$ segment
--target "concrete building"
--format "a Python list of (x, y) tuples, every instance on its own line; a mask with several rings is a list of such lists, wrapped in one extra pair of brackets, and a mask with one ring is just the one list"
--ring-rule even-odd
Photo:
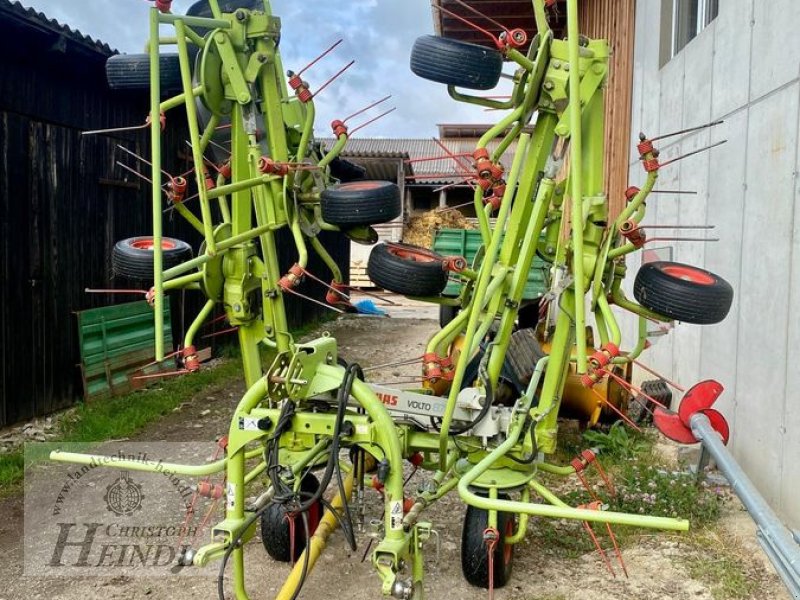
[[(795, 493), (800, 473), (800, 409), (800, 261), (795, 258), (800, 246), (799, 198), (800, 48), (796, 35), (800, 22), (800, 3), (796, 0), (588, 0), (579, 2), (581, 31), (590, 36), (608, 38), (613, 48), (606, 131), (610, 156), (606, 166), (607, 192), (613, 212), (625, 186), (641, 184), (645, 177), (634, 148), (638, 131), (654, 136), (722, 119), (726, 122), (713, 128), (665, 140), (660, 145), (663, 161), (726, 139), (726, 144), (664, 168), (657, 186), (662, 189), (696, 191), (697, 195), (657, 195), (649, 202), (647, 224), (716, 225), (708, 237), (720, 237), (717, 243), (681, 242), (648, 245), (646, 253), (707, 268), (730, 281), (736, 294), (732, 311), (722, 324), (703, 327), (679, 323), (667, 337), (654, 328), (653, 346), (642, 359), (665, 375), (688, 385), (708, 377), (720, 380), (727, 389), (718, 405), (732, 424), (731, 450), (775, 509), (794, 527), (800, 526), (800, 496)], [(492, 0), (479, 5), (483, 12), (529, 32), (535, 31), (529, 2)], [(480, 33), (437, 11), (433, 15), (436, 31), (444, 36), (487, 44)], [(697, 237), (697, 232), (658, 230), (662, 237)], [(643, 254), (637, 252), (628, 260), (631, 274), (637, 271)], [(634, 319), (626, 317), (626, 339), (635, 339)], [(450, 10), (459, 10), (455, 2), (443, 0)], [(627, 168), (623, 154), (630, 149)], [(558, 34), (563, 22), (553, 24)]]
[[(794, 527), (800, 526), (800, 496), (796, 491), (800, 478), (800, 279), (800, 210), (798, 143), (800, 123), (800, 45), (796, 38), (800, 20), (800, 3), (795, 0), (661, 0), (636, 1), (632, 131), (658, 135), (722, 119), (723, 125), (666, 140), (661, 145), (663, 161), (726, 139), (727, 144), (686, 159), (662, 170), (657, 188), (698, 191), (698, 195), (659, 195), (649, 202), (647, 223), (716, 225), (713, 236), (721, 238), (718, 243), (679, 242), (658, 245), (658, 255), (671, 255), (673, 260), (707, 268), (728, 280), (736, 292), (732, 313), (720, 325), (702, 327), (678, 323), (671, 335), (660, 338), (645, 356), (646, 364), (687, 385), (708, 377), (720, 380), (726, 389), (718, 406), (731, 422), (733, 453), (767, 499)], [(640, 184), (645, 178), (632, 142), (629, 174), (631, 184)], [(697, 232), (659, 231), (659, 235), (692, 235)], [(635, 273), (638, 254), (630, 262)]]

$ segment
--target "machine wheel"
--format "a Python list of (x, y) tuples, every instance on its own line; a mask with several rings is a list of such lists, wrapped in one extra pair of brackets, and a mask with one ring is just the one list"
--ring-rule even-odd
[[(283, 562), (296, 561), (301, 555), (306, 546), (306, 540), (305, 529), (300, 515), (296, 517), (293, 530), (294, 545), (292, 554), (292, 535), (285, 507), (279, 504), (273, 503), (260, 515), (260, 528), (262, 544), (269, 556), (278, 561)], [(322, 503), (318, 499), (307, 512), (309, 533), (312, 536), (321, 519), (323, 511)], [(308, 473), (301, 482), (300, 490), (307, 495), (314, 494), (320, 486), (319, 482), (313, 474)]]
[[(120, 54), (109, 57), (106, 63), (106, 76), (110, 88), (122, 90), (129, 89), (150, 89), (150, 58), (148, 54)], [(161, 54), (159, 58), (159, 66), (162, 95), (180, 91), (182, 87), (179, 59), (177, 54)]]
[(329, 167), (331, 176), (343, 183), (364, 180), (366, 173), (366, 168), (351, 161), (340, 157), (336, 157), (330, 162)]
[(641, 305), (660, 314), (683, 322), (697, 324), (713, 324), (722, 321), (728, 314), (733, 298), (733, 289), (726, 281), (714, 273), (693, 266), (672, 262), (660, 261), (644, 264), (637, 274), (634, 285), (634, 296)]
[[(628, 415), (636, 424), (643, 424), (652, 421), (652, 412), (658, 407), (654, 403), (642, 394), (638, 394), (634, 399), (629, 402)], [(672, 393), (665, 381), (660, 379), (644, 381), (640, 386), (641, 392), (663, 404), (667, 409), (671, 409), (672, 399)]]
[(441, 267), (444, 258), (423, 248), (410, 245), (396, 243), (390, 244), (382, 243), (374, 247), (368, 260), (367, 273), (370, 279), (378, 286), (389, 291), (408, 296), (437, 296), (443, 291), (447, 283), (448, 273)]
[[(112, 269), (115, 274), (135, 279), (153, 281), (153, 257), (154, 241), (151, 236), (140, 236), (119, 241), (114, 247), (112, 254)], [(162, 254), (163, 266), (165, 270), (181, 263), (192, 256), (192, 248), (185, 242), (174, 238), (162, 237)]]
[(399, 188), (396, 184), (384, 181), (354, 181), (340, 184), (324, 190), (321, 194), (321, 209), (323, 219), (328, 223), (346, 228), (357, 226), (385, 223), (401, 215), (401, 201)]
[(502, 55), (496, 50), (479, 45), (432, 35), (418, 37), (411, 51), (410, 65), (412, 72), (421, 77), (436, 82), (470, 89), (485, 90), (494, 88), (498, 83), (501, 73), (503, 61)]
[(439, 323), (441, 328), (443, 328), (447, 325), (457, 316), (460, 307), (456, 306), (448, 305), (440, 305), (439, 310)]
[[(484, 588), (489, 588), (489, 565), (487, 548), (484, 539), (484, 532), (488, 526), (488, 512), (468, 505), (462, 531), (461, 556), (462, 571), (465, 578), (471, 585)], [(513, 567), (514, 545), (505, 543), (505, 537), (513, 534), (515, 527), (515, 519), (514, 514), (498, 512), (498, 529), (500, 537), (494, 550), (493, 561), (493, 583), (495, 588), (501, 588), (509, 581)]]
[(536, 299), (523, 304), (518, 311), (517, 320), (519, 329), (526, 329), (530, 328), (535, 329), (538, 324), (540, 319), (539, 312), (541, 299)]
[[(241, 8), (256, 11), (263, 11), (264, 7), (263, 0), (220, 0), (219, 5), (220, 11), (224, 13), (231, 13)], [(186, 14), (190, 16), (195, 16), (209, 18), (213, 17), (208, 0), (198, 0), (188, 9)], [(205, 28), (196, 28), (200, 30)]]

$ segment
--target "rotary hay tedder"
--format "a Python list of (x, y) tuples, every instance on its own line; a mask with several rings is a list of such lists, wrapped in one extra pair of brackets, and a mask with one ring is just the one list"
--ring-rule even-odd
[[(442, 304), (457, 304), (458, 314), (429, 340), (422, 362), (422, 388), (408, 391), (367, 383), (360, 365), (343, 362), (330, 335), (300, 345), (289, 333), (283, 299), (312, 275), (306, 269), (310, 245), (333, 274), (326, 301), (342, 310), (349, 302), (341, 271), (316, 236), (322, 231), (340, 231), (356, 241), (376, 243), (373, 226), (399, 216), (401, 199), (394, 183), (346, 179), (359, 170), (338, 158), (352, 133), (346, 118), (332, 122), (335, 142), (327, 152), (314, 140), (315, 92), (299, 73), (288, 72), (288, 87), (278, 51), (282, 25), (266, 0), (200, 0), (184, 16), (170, 13), (170, 0), (157, 0), (150, 14), (149, 54), (112, 57), (107, 70), (112, 87), (150, 87), (152, 110), (144, 126), (151, 130), (153, 236), (120, 241), (112, 257), (116, 273), (155, 282), (147, 297), (155, 307), (156, 360), (165, 360), (162, 306), (168, 291), (198, 289), (208, 300), (188, 330), (177, 357), (185, 373), (200, 369), (194, 338), (217, 304), (223, 305), (228, 323), (237, 328), (247, 389), (233, 414), (222, 460), (205, 465), (162, 464), (181, 476), (202, 477), (224, 472), (225, 486), (198, 485), (198, 493), (225, 498), (225, 519), (213, 526), (208, 544), (182, 552), (182, 565), (201, 565), (220, 560), (219, 595), (224, 598), (224, 571), (230, 561), (235, 596), (245, 599), (244, 548), (260, 519), (263, 543), (274, 559), (297, 561), (278, 598), (295, 598), (334, 528), (340, 523), (349, 544), (355, 546), (354, 512), (363, 521), (364, 482), (368, 472), (384, 500), (383, 516), (372, 524), (379, 539), (370, 557), (385, 596), (423, 598), (423, 545), (436, 531), (423, 518), (426, 508), (454, 490), (467, 506), (461, 549), (463, 574), (471, 584), (491, 589), (509, 581), (514, 545), (525, 537), (530, 515), (595, 523), (686, 531), (687, 520), (611, 512), (599, 501), (571, 508), (540, 482), (538, 474), (578, 475), (597, 458), (589, 450), (565, 467), (544, 458), (555, 451), (561, 399), (569, 376), (595, 397), (593, 414), (613, 405), (599, 389), (612, 378), (630, 386), (617, 369), (631, 365), (647, 346), (647, 322), (717, 323), (727, 315), (732, 299), (731, 286), (713, 273), (678, 263), (645, 264), (636, 276), (633, 302), (622, 291), (626, 257), (648, 241), (640, 223), (662, 166), (653, 140), (643, 135), (638, 147), (646, 177), (642, 188), (629, 188), (625, 210), (611, 221), (604, 191), (604, 85), (608, 71), (609, 44), (578, 35), (577, 0), (567, 2), (568, 37), (555, 40), (546, 18), (550, 0), (532, 0), (538, 31), (525, 55), (526, 32), (502, 28), (494, 49), (432, 36), (417, 39), (410, 63), (415, 74), (447, 85), (453, 100), (508, 111), (467, 156), (450, 156), (473, 189), (482, 247), (473, 264), (404, 244), (377, 244), (368, 262), (371, 279), (388, 290)], [(200, 215), (186, 207), (189, 175), (162, 177), (161, 138), (168, 111), (181, 108), (187, 113)], [(722, 388), (709, 380), (690, 389), (684, 402), (692, 415), (655, 409), (655, 423), (672, 438), (694, 443), (688, 418), (701, 412), (725, 439), (728, 426), (711, 406)], [(549, 291), (539, 302), (536, 328), (520, 328), (518, 316), (527, 275), (536, 254), (551, 264)], [(184, 243), (161, 235), (165, 194), (169, 207), (188, 220), (204, 239), (195, 258)], [(632, 350), (621, 352), (621, 330), (610, 304), (638, 315), (639, 337)], [(288, 226), (299, 257), (286, 274), (279, 271), (274, 232)], [(514, 65), (513, 92), (505, 101), (468, 94), (460, 89), (486, 90), (497, 86), (504, 63)], [(404, 461), (433, 473), (420, 490), (405, 490)], [(98, 457), (58, 451), (53, 459), (86, 465)], [(457, 301), (440, 295), (450, 276), (464, 283)], [(231, 157), (216, 163), (207, 158), (224, 135)], [(116, 461), (116, 468), (153, 471), (156, 463)], [(269, 486), (254, 502), (246, 500), (264, 472)], [(587, 309), (593, 315), (600, 348), (587, 335)], [(498, 162), (513, 141), (517, 146), (511, 166)], [(322, 495), (334, 477), (338, 495), (330, 502)], [(181, 91), (162, 101), (170, 79)], [(163, 38), (158, 31), (167, 23), (175, 35)], [(275, 358), (263, 369), (262, 348)], [(159, 53), (167, 45), (177, 45), (177, 55)], [(347, 448), (352, 466), (339, 464)]]

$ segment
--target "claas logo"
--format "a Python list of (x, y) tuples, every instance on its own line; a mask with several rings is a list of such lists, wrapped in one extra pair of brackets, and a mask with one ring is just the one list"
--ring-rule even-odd
[(381, 402), (388, 406), (397, 406), (398, 396), (389, 394), (381, 393), (376, 393)]

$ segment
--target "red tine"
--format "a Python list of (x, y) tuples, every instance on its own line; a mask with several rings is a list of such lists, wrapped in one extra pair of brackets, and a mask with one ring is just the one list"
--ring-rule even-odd
[(316, 58), (309, 63), (295, 75), (300, 76), (312, 66), (318, 62), (327, 55), (331, 52), (339, 45), (343, 42), (343, 39), (339, 39), (326, 50)]

